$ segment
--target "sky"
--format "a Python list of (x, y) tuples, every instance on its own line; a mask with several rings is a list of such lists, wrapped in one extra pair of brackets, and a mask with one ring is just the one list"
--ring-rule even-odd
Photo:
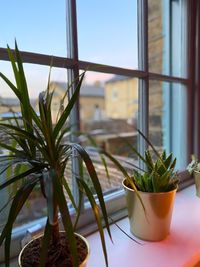
[[(137, 0), (77, 0), (77, 15), (78, 33), (79, 55), (80, 60), (82, 60), (116, 66), (137, 69)], [(8, 45), (13, 49), (15, 37), (20, 50), (40, 53), (64, 57), (67, 56), (66, 26), (66, 5), (65, 0), (13, 0), (12, 2), (7, 0), (1, 0), (0, 19), (0, 47), (6, 47)], [(25, 64), (25, 70), (28, 80), (31, 97), (37, 97), (38, 92), (44, 90), (48, 74), (49, 67), (32, 64)], [(51, 79), (55, 80), (66, 81), (66, 71), (61, 69), (55, 68)], [(107, 79), (108, 75), (87, 72), (87, 82), (91, 83), (98, 79), (103, 80)], [(0, 60), (0, 71), (12, 79), (11, 70), (8, 63)], [(12, 96), (7, 87), (0, 80), (0, 96)]]

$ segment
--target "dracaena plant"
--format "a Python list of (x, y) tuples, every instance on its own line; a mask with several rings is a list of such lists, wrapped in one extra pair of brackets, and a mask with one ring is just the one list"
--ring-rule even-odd
[[(7, 221), (0, 236), (0, 246), (5, 242), (5, 266), (9, 267), (9, 261), (12, 229), (18, 215), (25, 204), (34, 188), (39, 186), (43, 195), (46, 199), (48, 215), (42, 243), (40, 258), (40, 267), (45, 265), (47, 255), (48, 245), (51, 240), (56, 248), (59, 241), (59, 224), (58, 215), (60, 214), (70, 249), (73, 266), (77, 267), (78, 263), (76, 243), (74, 234), (75, 226), (71, 219), (68, 204), (65, 196), (67, 194), (79, 216), (80, 210), (80, 206), (76, 205), (69, 185), (65, 177), (64, 171), (70, 159), (72, 159), (74, 154), (78, 155), (80, 161), (84, 162), (90, 178), (94, 190), (97, 197), (93, 198), (93, 194), (88, 186), (80, 176), (76, 177), (80, 192), (84, 192), (89, 199), (97, 224), (101, 239), (106, 265), (108, 266), (107, 254), (102, 224), (100, 217), (101, 213), (110, 237), (111, 237), (106, 209), (100, 184), (92, 161), (83, 147), (79, 144), (66, 141), (66, 135), (70, 133), (70, 127), (66, 127), (66, 123), (70, 115), (70, 113), (78, 97), (82, 82), (84, 77), (84, 72), (79, 78), (74, 91), (66, 106), (59, 112), (56, 123), (53, 125), (51, 110), (52, 99), (54, 94), (50, 89), (50, 74), (48, 82), (47, 90), (39, 94), (38, 102), (39, 104), (39, 114), (37, 114), (31, 105), (25, 74), (23, 68), (23, 63), (16, 43), (14, 52), (8, 47), (8, 54), (12, 67), (15, 79), (15, 84), (8, 79), (2, 72), (0, 76), (15, 94), (19, 101), (21, 109), (21, 116), (12, 118), (9, 122), (0, 121), (0, 131), (9, 138), (9, 141), (0, 140), (0, 147), (10, 152), (0, 156), (0, 163), (5, 172), (10, 168), (14, 169), (18, 166), (18, 172), (8, 177), (6, 181), (0, 185), (0, 190), (7, 188), (13, 185), (17, 184), (18, 188), (12, 195), (10, 210)], [(26, 168), (22, 167), (20, 172), (20, 166), (26, 166)]]
[(111, 159), (123, 173), (126, 179), (126, 185), (135, 190), (139, 196), (137, 191), (150, 192), (167, 192), (176, 188), (177, 188), (179, 180), (177, 171), (175, 170), (176, 162), (176, 158), (174, 158), (172, 153), (168, 155), (164, 149), (160, 154), (153, 145), (145, 135), (138, 129), (138, 133), (144, 138), (150, 149), (144, 150), (144, 156), (140, 154), (135, 147), (128, 143), (126, 143), (132, 151), (132, 152), (136, 154), (140, 160), (145, 164), (143, 169), (132, 163), (125, 161), (126, 164), (130, 165), (133, 170), (132, 173), (128, 172), (124, 167), (122, 163), (115, 158), (104, 151), (103, 153)]

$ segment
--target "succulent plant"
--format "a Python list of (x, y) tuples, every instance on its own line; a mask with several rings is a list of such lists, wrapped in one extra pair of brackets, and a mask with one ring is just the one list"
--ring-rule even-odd
[(173, 155), (172, 153), (168, 155), (167, 155), (165, 150), (160, 154), (161, 155), (157, 154), (158, 156), (154, 161), (151, 151), (146, 149), (145, 154), (143, 161), (144, 161), (146, 167), (144, 171), (138, 170), (134, 170), (133, 173), (132, 178), (136, 186), (139, 191), (148, 192), (166, 192), (172, 190), (176, 188), (178, 184), (178, 178), (176, 170), (175, 172), (176, 159), (177, 158), (173, 159)]
[(144, 139), (150, 148), (145, 151), (143, 156), (139, 153), (137, 149), (129, 143), (129, 146), (133, 153), (135, 153), (138, 157), (144, 164), (144, 169), (140, 168), (138, 165), (130, 163), (125, 160), (125, 163), (130, 165), (132, 170), (131, 172), (126, 170), (121, 160), (120, 163), (117, 159), (110, 155), (105, 152), (103, 152), (119, 169), (123, 174), (126, 179), (126, 185), (133, 189), (137, 192), (139, 198), (138, 191), (149, 192), (166, 192), (177, 188), (179, 180), (177, 171), (175, 169), (176, 162), (176, 158), (173, 158), (173, 153), (167, 155), (165, 150), (161, 153), (158, 152), (146, 136), (138, 129), (138, 132)]
[(198, 160), (194, 157), (196, 156), (192, 155), (192, 161), (188, 164), (187, 169), (191, 175), (194, 171), (200, 172), (200, 162), (198, 162)]

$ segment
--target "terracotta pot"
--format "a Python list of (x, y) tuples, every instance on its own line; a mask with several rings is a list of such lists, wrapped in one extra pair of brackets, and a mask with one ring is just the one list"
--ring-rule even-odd
[(196, 171), (194, 171), (194, 175), (196, 190), (196, 196), (200, 197), (200, 172)]
[(130, 224), (130, 229), (133, 234), (137, 237), (143, 240), (152, 241), (158, 241), (162, 240), (167, 237), (170, 231), (170, 227), (173, 208), (174, 204), (174, 200), (177, 189), (168, 192), (158, 193), (151, 193), (138, 191), (143, 202), (145, 207), (145, 212), (140, 201), (137, 196), (135, 191), (126, 186), (126, 179), (122, 183), (125, 190), (126, 196), (128, 213)]
[[(80, 267), (86, 267), (86, 264), (89, 258), (90, 249), (89, 248), (89, 244), (86, 238), (83, 237), (83, 236), (76, 233), (74, 234), (79, 237), (79, 238), (83, 240), (86, 245), (87, 249), (88, 252), (86, 257), (84, 261), (78, 266)], [(29, 244), (33, 242), (35, 242), (33, 241), (39, 238), (41, 238), (42, 235), (30, 241), (29, 243), (24, 246), (19, 255), (18, 260), (19, 267), (23, 267), (22, 263), (21, 262), (21, 258), (24, 251), (24, 250), (28, 249)], [(59, 233), (63, 233), (63, 231), (62, 231)]]

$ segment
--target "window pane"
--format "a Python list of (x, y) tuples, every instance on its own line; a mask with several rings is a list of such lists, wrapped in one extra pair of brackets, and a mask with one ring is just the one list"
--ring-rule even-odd
[(80, 59), (97, 63), (122, 67), (138, 69), (137, 30), (137, 0), (127, 0), (123, 1), (115, 0), (106, 1), (108, 0), (95, 1), (91, 0), (87, 1), (78, 0), (77, 3), (78, 34), (79, 52)]
[[(82, 131), (89, 133), (95, 140), (98, 146), (105, 149), (112, 154), (119, 158), (120, 161), (129, 160), (128, 158), (133, 156), (135, 162), (137, 157), (134, 157), (128, 143), (137, 146), (137, 135), (136, 131), (137, 125), (138, 103), (138, 79), (134, 78), (129, 78), (124, 76), (93, 73), (89, 73), (89, 75), (86, 79), (84, 84), (81, 89), (80, 96), (80, 107), (81, 125)], [(116, 167), (108, 161), (110, 179), (106, 178), (106, 173), (102, 162), (96, 150), (87, 139), (84, 143), (91, 157), (95, 160), (95, 165), (104, 193), (109, 192), (114, 190), (121, 189), (121, 183), (123, 179), (123, 175), (118, 171)], [(96, 81), (90, 79), (90, 77), (96, 77)], [(89, 184), (89, 178), (86, 178)]]
[(11, 47), (13, 48), (15, 37), (17, 41), (20, 49), (26, 51), (36, 52), (53, 55), (66, 56), (67, 52), (66, 43), (66, 39), (65, 4), (65, 0), (56, 1), (52, 0), (39, 0), (29, 1), (23, 0), (17, 1), (13, 1), (1, 0), (0, 23), (0, 47), (6, 47), (7, 43)]
[(150, 81), (149, 96), (149, 125), (150, 139), (159, 152), (160, 151), (165, 148), (168, 153), (173, 152), (175, 157), (177, 158), (177, 168), (182, 169), (186, 167), (187, 155), (187, 130), (186, 132), (187, 127), (185, 118), (187, 113), (186, 102), (186, 90), (184, 86), (180, 84), (174, 83), (163, 82), (155, 81)]
[[(32, 105), (38, 113), (39, 110), (38, 105), (38, 96), (39, 92), (43, 91), (47, 88), (47, 84), (49, 72), (49, 66), (43, 66), (35, 64), (24, 64), (24, 68), (27, 79), (27, 82)], [(46, 215), (46, 201), (42, 195), (39, 186), (37, 186), (34, 191), (31, 195), (28, 202), (24, 207), (20, 213), (18, 217), (17, 222), (14, 226), (18, 226), (24, 223), (29, 222), (35, 219), (40, 218)], [(57, 112), (60, 106), (60, 102), (66, 90), (67, 86), (67, 69), (56, 68), (52, 67), (50, 89), (55, 90), (54, 95), (52, 102), (52, 114), (53, 122), (55, 122), (57, 117)], [(12, 111), (16, 112), (20, 112), (20, 106), (15, 95), (11, 93), (11, 89), (6, 85), (2, 79), (0, 81), (1, 92), (0, 103), (0, 119), (9, 117), (13, 115)], [(0, 71), (4, 73), (14, 84), (14, 79), (11, 68), (9, 62), (0, 62)], [(13, 193), (14, 187), (7, 190), (0, 191), (0, 197), (1, 201), (0, 205), (0, 209), (6, 204), (9, 199), (10, 193)], [(0, 219), (0, 228), (4, 223), (9, 211), (10, 205), (8, 205), (1, 214)], [(65, 174), (71, 188), (71, 172), (70, 167), (71, 165), (70, 161), (67, 166)], [(7, 178), (8, 173), (4, 173), (0, 175), (0, 183), (3, 183)], [(6, 137), (1, 135), (1, 139), (5, 140)], [(6, 153), (6, 151), (1, 150), (1, 153)], [(71, 202), (67, 199), (69, 204)], [(10, 141), (8, 139), (8, 144)], [(14, 170), (12, 168), (11, 172)]]
[(151, 72), (160, 73), (167, 75), (171, 75), (181, 77), (185, 77), (186, 75), (186, 33), (186, 22), (187, 20), (185, 4), (186, 1), (182, 0), (175, 1), (167, 0), (158, 1), (156, 0), (149, 0), (148, 3), (148, 38), (149, 60), (149, 69)]

